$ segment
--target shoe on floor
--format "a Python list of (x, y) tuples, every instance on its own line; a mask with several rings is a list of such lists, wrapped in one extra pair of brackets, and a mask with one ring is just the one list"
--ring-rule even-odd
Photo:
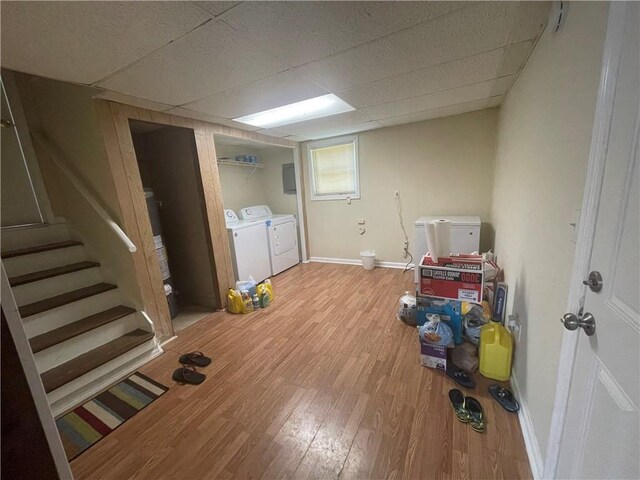
[(463, 370), (455, 366), (450, 362), (446, 370), (447, 375), (450, 377), (460, 385), (466, 388), (470, 389), (475, 388), (476, 384), (475, 382), (469, 374)]

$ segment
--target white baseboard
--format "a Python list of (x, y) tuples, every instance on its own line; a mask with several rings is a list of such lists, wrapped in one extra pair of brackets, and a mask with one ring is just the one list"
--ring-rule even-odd
[(535, 434), (534, 428), (526, 402), (520, 392), (515, 375), (512, 375), (510, 380), (512, 388), (516, 397), (520, 404), (520, 409), (518, 413), (518, 417), (525, 443), (526, 450), (533, 477), (535, 480), (543, 478), (544, 464), (540, 450), (539, 443)]
[[(352, 265), (362, 265), (362, 261), (359, 259), (350, 259), (327, 257), (313, 257), (313, 256), (309, 258), (309, 262)], [(385, 268), (389, 268), (404, 269), (408, 264), (400, 262), (395, 262), (383, 261), (375, 260), (375, 267)], [(413, 268), (413, 263), (408, 266)]]

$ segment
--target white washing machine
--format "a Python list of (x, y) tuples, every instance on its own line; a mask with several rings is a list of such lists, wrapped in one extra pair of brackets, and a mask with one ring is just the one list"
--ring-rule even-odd
[(251, 275), (258, 283), (271, 276), (271, 267), (266, 227), (264, 222), (241, 221), (232, 210), (224, 209), (225, 221), (228, 234), (234, 272), (235, 280), (247, 280)]
[(271, 274), (275, 275), (298, 264), (300, 260), (298, 245), (297, 220), (295, 216), (291, 214), (273, 214), (270, 208), (264, 204), (258, 206), (246, 207), (240, 210), (240, 218), (246, 222), (262, 222), (266, 225), (269, 248), (271, 267)]

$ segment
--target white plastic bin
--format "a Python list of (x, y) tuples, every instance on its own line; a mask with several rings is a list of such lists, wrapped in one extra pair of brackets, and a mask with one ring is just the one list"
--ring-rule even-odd
[(375, 265), (375, 250), (371, 251), (372, 250), (364, 250), (366, 251), (361, 251), (360, 254), (362, 261), (363, 268), (366, 270), (373, 270)]

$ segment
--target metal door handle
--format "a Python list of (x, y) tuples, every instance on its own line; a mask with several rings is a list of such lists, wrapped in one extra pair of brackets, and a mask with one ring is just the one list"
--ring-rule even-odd
[(572, 313), (567, 313), (562, 317), (561, 321), (567, 330), (573, 331), (580, 327), (582, 328), (587, 336), (592, 336), (595, 332), (596, 328), (596, 324), (595, 319), (592, 314), (587, 312), (579, 317)]
[(1, 119), (0, 122), (0, 127), (3, 128), (10, 128), (14, 126), (14, 124), (10, 121), (5, 119)]

